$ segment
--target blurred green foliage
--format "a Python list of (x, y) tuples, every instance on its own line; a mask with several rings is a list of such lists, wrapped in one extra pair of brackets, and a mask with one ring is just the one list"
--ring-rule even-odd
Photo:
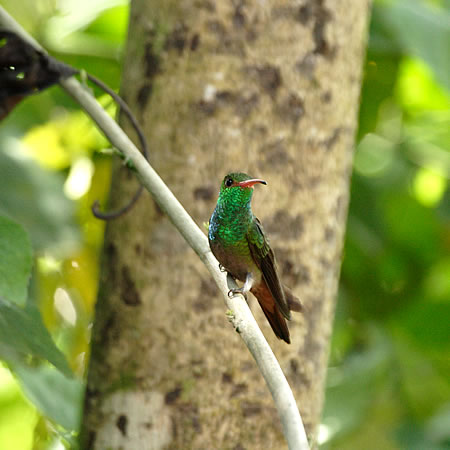
[(27, 295), (28, 279), (31, 273), (32, 259), (32, 250), (28, 235), (22, 227), (9, 219), (0, 216), (0, 255), (4, 255), (0, 262), (0, 294), (11, 302), (22, 305), (25, 303)]
[[(93, 218), (90, 207), (95, 200), (105, 201), (110, 179), (110, 157), (103, 152), (110, 145), (79, 108), (56, 86), (21, 103), (1, 125), (0, 132), (0, 251), (0, 357), (6, 366), (0, 366), (0, 377), (5, 383), (0, 391), (0, 449), (48, 449), (63, 445), (75, 447), (75, 433), (78, 429), (81, 409), (83, 386), (99, 272), (99, 254), (103, 239), (104, 223)], [(17, 2), (2, 0), (1, 5), (59, 58), (78, 67), (87, 69), (117, 89), (119, 85), (121, 47), (124, 41), (128, 16), (128, 4), (123, 1), (63, 1), (59, 2), (29, 1)], [(100, 98), (111, 114), (115, 114), (115, 108), (107, 98)], [(31, 265), (31, 241), (35, 262)], [(5, 251), (15, 247), (16, 254)], [(14, 374), (15, 378), (8, 374), (7, 368)]]
[(326, 449), (450, 449), (450, 199), (448, 182), (450, 173), (450, 12), (449, 2), (399, 1), (374, 3), (362, 93), (358, 138), (351, 192), (351, 199), (327, 386), (326, 401), (320, 440)]
[[(393, 0), (374, 2), (364, 77), (348, 225), (328, 377), (325, 410), (318, 441), (323, 449), (450, 449), (450, 193), (448, 184), (450, 167), (450, 4), (446, 0)], [(109, 183), (109, 159), (101, 152), (109, 145), (65, 94), (55, 87), (20, 104), (0, 126), (0, 251), (14, 243), (21, 255), (0, 261), (0, 297), (0, 355), (6, 366), (0, 366), (0, 448), (47, 449), (61, 442), (70, 447), (79, 422), (82, 382), (86, 365), (93, 309), (97, 291), (99, 255), (103, 237), (103, 223), (93, 219), (89, 209), (94, 199), (105, 200)], [(66, 0), (62, 1), (0, 0), (1, 5), (58, 58), (90, 72), (117, 89), (120, 81), (120, 57), (126, 33), (129, 6), (125, 0)], [(31, 242), (34, 255), (34, 266), (30, 264)]]

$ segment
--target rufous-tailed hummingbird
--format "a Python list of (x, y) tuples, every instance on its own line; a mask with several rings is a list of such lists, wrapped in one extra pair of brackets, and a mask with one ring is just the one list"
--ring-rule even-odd
[(290, 311), (302, 311), (302, 306), (300, 302), (287, 287), (283, 286), (279, 277), (275, 257), (260, 222), (253, 214), (251, 208), (251, 202), (254, 185), (259, 183), (267, 184), (264, 180), (255, 179), (244, 173), (230, 173), (223, 178), (217, 203), (209, 222), (209, 240), (210, 248), (222, 267), (234, 278), (243, 282), (244, 286), (238, 289), (230, 290), (229, 295), (239, 293), (246, 295), (248, 291), (252, 292), (258, 301), (276, 336), (290, 344), (290, 336), (286, 321), (291, 318)]

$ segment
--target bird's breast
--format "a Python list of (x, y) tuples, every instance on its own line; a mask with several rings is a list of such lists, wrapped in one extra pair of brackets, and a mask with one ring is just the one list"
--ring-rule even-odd
[(213, 230), (211, 233), (211, 228), (210, 226), (209, 239), (210, 247), (214, 255), (221, 265), (235, 278), (244, 282), (248, 273), (251, 272), (257, 277), (259, 270), (254, 262), (244, 233), (240, 239), (230, 240), (226, 240), (226, 233), (223, 233), (218, 230)]

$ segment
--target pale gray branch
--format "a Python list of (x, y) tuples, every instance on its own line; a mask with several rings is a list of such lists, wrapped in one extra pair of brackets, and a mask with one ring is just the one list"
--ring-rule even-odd
[[(239, 333), (253, 356), (270, 390), (279, 414), (289, 449), (302, 450), (309, 449), (306, 433), (292, 392), (278, 362), (258, 326), (244, 298), (240, 294), (232, 298), (227, 297), (229, 289), (237, 286), (228, 286), (226, 274), (221, 272), (217, 261), (210, 251), (207, 238), (148, 162), (121, 128), (105, 111), (96, 100), (74, 77), (60, 81), (61, 86), (77, 101), (107, 137), (113, 146), (120, 150), (133, 165), (141, 182), (152, 195), (156, 201), (188, 243), (198, 255), (209, 271), (220, 290), (227, 306), (230, 311), (229, 318), (235, 328)], [(38, 49), (43, 50), (0, 6), (0, 29), (14, 31)]]

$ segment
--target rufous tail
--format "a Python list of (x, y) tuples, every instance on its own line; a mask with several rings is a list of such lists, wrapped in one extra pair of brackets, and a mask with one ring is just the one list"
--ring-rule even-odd
[(281, 339), (290, 344), (290, 336), (286, 321), (282, 314), (279, 310), (273, 297), (264, 280), (262, 280), (258, 285), (253, 287), (251, 291), (257, 299), (264, 313), (276, 336)]

